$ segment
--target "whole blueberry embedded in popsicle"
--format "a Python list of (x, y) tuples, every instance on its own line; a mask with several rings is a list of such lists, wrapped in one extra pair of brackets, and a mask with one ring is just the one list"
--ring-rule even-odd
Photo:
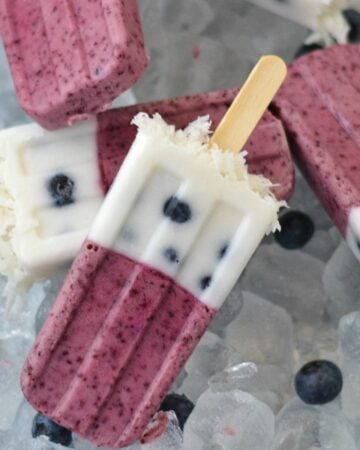
[(339, 368), (332, 362), (324, 360), (315, 360), (304, 365), (297, 373), (295, 379), (295, 389), (301, 400), (308, 404), (316, 405), (320, 405), (328, 403), (334, 400), (341, 392), (343, 384), (342, 374)]
[(291, 250), (303, 247), (313, 236), (315, 229), (312, 219), (306, 214), (300, 211), (294, 211), (289, 211), (281, 216), (279, 220), (281, 227), (281, 231), (276, 232), (274, 236), (276, 241), (284, 248)]
[(172, 394), (167, 395), (163, 401), (160, 407), (160, 411), (170, 411), (170, 410), (174, 411), (177, 417), (180, 427), (183, 431), (184, 425), (188, 418), (194, 408), (194, 404), (184, 395), (174, 393), (170, 393)]
[(200, 282), (200, 286), (202, 290), (203, 290), (207, 289), (210, 285), (212, 280), (212, 277), (209, 275), (207, 275), (202, 278), (201, 278)]
[(163, 253), (165, 258), (170, 262), (173, 263), (177, 263), (177, 265), (180, 261), (179, 253), (178, 252), (175, 248), (171, 247), (167, 247), (164, 251)]
[(175, 196), (170, 196), (165, 202), (163, 208), (163, 214), (174, 222), (179, 223), (184, 223), (190, 220), (192, 216), (192, 212), (189, 204), (185, 202), (180, 200)]
[(60, 207), (66, 206), (71, 204), (75, 202), (74, 195), (75, 187), (75, 183), (67, 174), (61, 173), (54, 176), (48, 181), (47, 186), (49, 192), (54, 201), (55, 206)]
[(229, 248), (229, 244), (227, 243), (220, 247), (220, 248), (218, 252), (218, 255), (219, 259), (222, 259), (226, 254)]
[(71, 431), (57, 424), (47, 417), (39, 413), (34, 417), (32, 427), (32, 436), (35, 438), (39, 436), (44, 435), (48, 437), (50, 441), (67, 447), (71, 445), (72, 441), (72, 435)]

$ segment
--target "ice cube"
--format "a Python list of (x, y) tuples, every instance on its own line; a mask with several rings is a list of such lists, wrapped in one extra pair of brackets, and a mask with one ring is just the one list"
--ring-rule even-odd
[(242, 359), (235, 349), (230, 346), (226, 346), (225, 340), (221, 339), (220, 337), (209, 331), (207, 331), (201, 339), (195, 350), (186, 363), (185, 368), (188, 374), (197, 374), (208, 378), (215, 373), (227, 367), (229, 363), (237, 358), (239, 362)]
[(291, 377), (289, 372), (278, 366), (272, 365), (257, 365), (252, 362), (244, 362), (228, 368), (212, 376), (209, 381), (209, 385), (214, 392), (225, 392), (233, 390), (241, 390), (251, 394), (268, 405), (276, 413), (282, 406), (285, 400), (289, 396), (291, 389)]
[(1, 450), (64, 450), (69, 448), (61, 445), (50, 442), (46, 437), (42, 436), (36, 439), (23, 439), (18, 436), (12, 431), (8, 431), (4, 432), (0, 431), (0, 446)]
[(240, 312), (243, 305), (243, 299), (241, 283), (241, 279), (239, 279), (224, 303), (209, 326), (209, 330), (212, 331), (222, 337), (226, 326), (234, 320)]
[(165, 413), (161, 412), (157, 414), (161, 417), (160, 423), (166, 417), (166, 423), (163, 430), (161, 430), (161, 435), (141, 445), (141, 450), (181, 450), (183, 441), (182, 431), (179, 427), (178, 421), (176, 416), (173, 411), (169, 411)]
[(332, 239), (330, 232), (327, 230), (316, 230), (312, 238), (302, 249), (302, 251), (322, 261), (327, 262), (330, 258), (335, 250), (337, 245), (336, 241)]
[(200, 396), (208, 387), (208, 378), (200, 374), (189, 374), (183, 381), (176, 391), (178, 394), (183, 394), (187, 397), (194, 403), (197, 401)]
[(39, 332), (56, 298), (57, 294), (61, 287), (68, 270), (68, 267), (65, 267), (58, 271), (57, 275), (48, 281), (45, 286), (45, 294), (43, 300), (39, 306), (36, 313), (35, 321), (35, 325), (36, 333)]
[(19, 380), (20, 372), (20, 366), (16, 365), (13, 361), (1, 359), (0, 362), (0, 430), (5, 430), (9, 429), (14, 421), (18, 408), (23, 398), (22, 392), (21, 392)]
[(336, 403), (319, 406), (315, 406), (307, 405), (296, 397), (288, 402), (278, 415), (276, 419), (275, 438), (273, 443), (272, 450), (308, 450), (312, 449), (341, 450), (356, 450), (353, 429)]
[[(73, 445), (76, 450), (111, 450), (111, 449), (104, 447), (99, 447), (86, 440), (75, 434), (73, 434)], [(120, 450), (141, 450), (141, 446), (139, 442), (137, 442), (129, 446), (123, 448)]]
[(290, 251), (282, 248), (277, 244), (273, 244), (260, 247), (248, 266), (243, 278), (243, 289), (259, 295), (266, 295), (267, 299), (287, 310), (290, 315), (297, 321), (303, 321), (307, 323), (317, 323), (322, 318), (327, 298), (321, 279), (325, 264), (321, 261), (301, 251), (295, 250)]
[(24, 440), (32, 438), (32, 430), (33, 420), (37, 413), (37, 412), (24, 398), (18, 409), (16, 415), (15, 421), (12, 427), (12, 429), (20, 439), (24, 439)]
[(296, 342), (295, 359), (295, 371), (311, 360), (320, 359), (329, 360), (337, 364), (338, 362), (338, 337), (337, 328), (332, 324), (325, 320), (320, 324), (313, 326), (301, 323), (295, 325), (295, 338)]
[(217, 393), (209, 389), (200, 396), (193, 411), (185, 425), (184, 434), (184, 450), (191, 450), (195, 449), (200, 450), (216, 449), (237, 450), (269, 450), (274, 431), (274, 415), (268, 406), (251, 395), (239, 390)]
[(249, 292), (244, 292), (244, 303), (240, 315), (226, 328), (226, 342), (237, 350), (245, 361), (251, 361), (256, 363), (271, 364), (280, 364), (291, 369), (293, 362), (293, 324), (290, 316), (284, 309), (256, 295)]
[(342, 316), (360, 308), (360, 265), (352, 253), (345, 241), (342, 241), (332, 256), (325, 268), (323, 276), (324, 287), (329, 299), (328, 303), (326, 307), (328, 314), (336, 325)]
[(339, 324), (340, 356), (340, 362), (343, 375), (343, 389), (341, 395), (343, 408), (347, 415), (352, 418), (358, 420), (360, 419), (360, 388), (359, 390), (360, 382), (360, 310), (342, 317)]

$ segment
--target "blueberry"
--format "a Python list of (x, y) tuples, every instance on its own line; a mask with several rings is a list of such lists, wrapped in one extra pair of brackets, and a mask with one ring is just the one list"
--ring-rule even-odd
[(35, 438), (41, 435), (47, 436), (51, 442), (57, 443), (67, 447), (71, 446), (72, 440), (72, 436), (71, 431), (57, 424), (47, 417), (39, 413), (33, 418), (32, 431), (32, 436)]
[(279, 220), (281, 227), (281, 231), (275, 233), (275, 240), (284, 248), (291, 250), (301, 248), (310, 240), (314, 233), (315, 229), (313, 221), (309, 216), (302, 212), (293, 210), (295, 211), (290, 211), (282, 215)]
[(166, 259), (172, 263), (179, 263), (180, 259), (177, 250), (171, 247), (169, 247), (164, 250), (164, 255)]
[(169, 218), (173, 221), (177, 223), (185, 223), (191, 219), (192, 213), (189, 205), (185, 202), (181, 201), (175, 196), (170, 196), (166, 201), (163, 208), (163, 212), (165, 216)]
[(295, 377), (295, 390), (303, 402), (314, 405), (321, 405), (332, 401), (338, 396), (342, 389), (343, 382), (341, 370), (332, 362), (324, 360), (317, 360), (308, 363), (301, 368)]
[(70, 177), (65, 174), (58, 174), (49, 179), (47, 187), (49, 192), (51, 196), (54, 200), (54, 205), (58, 207), (62, 207), (74, 203), (74, 197), (75, 183)]
[(212, 279), (213, 278), (209, 275), (205, 276), (200, 280), (200, 285), (202, 290), (208, 289), (207, 288), (210, 286)]
[(222, 259), (226, 254), (228, 250), (229, 246), (229, 244), (226, 244), (222, 246), (219, 251), (218, 254), (219, 259)]
[(172, 394), (167, 395), (163, 401), (160, 407), (160, 411), (170, 411), (170, 410), (174, 411), (178, 419), (180, 428), (183, 430), (185, 422), (186, 422), (194, 407), (194, 405), (185, 395), (181, 395), (174, 393), (170, 393)]
[(360, 41), (360, 12), (357, 11), (352, 9), (348, 9), (343, 12), (343, 14), (350, 26), (350, 31), (348, 36), (349, 42), (354, 43), (359, 43)]
[(296, 52), (294, 56), (295, 59), (310, 53), (314, 51), (323, 49), (324, 48), (320, 45), (315, 43), (313, 44), (308, 44), (310, 45), (303, 44)]

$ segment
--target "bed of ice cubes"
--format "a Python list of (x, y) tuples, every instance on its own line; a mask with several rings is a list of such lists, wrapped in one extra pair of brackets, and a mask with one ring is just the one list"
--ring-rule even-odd
[[(182, 433), (174, 413), (168, 412), (167, 426), (160, 438), (145, 444), (136, 443), (128, 449), (135, 450), (311, 450), (360, 450), (360, 266), (353, 256), (302, 177), (297, 172), (297, 186), (289, 207), (305, 212), (315, 224), (315, 234), (304, 247), (296, 250), (284, 250), (272, 237), (264, 240), (236, 287), (189, 360), (174, 386), (176, 392), (186, 395), (195, 405)], [(140, 5), (152, 62), (145, 76), (133, 90), (139, 102), (215, 89), (239, 86), (261, 54), (277, 53), (289, 61), (308, 34), (305, 28), (244, 1), (238, 0), (188, 0), (180, 2), (149, 1), (141, 0)], [(46, 437), (31, 438), (31, 425), (36, 412), (25, 401), (19, 388), (19, 374), (24, 358), (50, 307), (64, 274), (60, 272), (56, 278), (35, 286), (28, 292), (24, 301), (18, 300), (9, 312), (0, 304), (0, 450), (51, 450), (65, 448), (49, 441)], [(340, 398), (325, 406), (308, 406), (296, 397), (293, 386), (294, 373), (306, 362), (320, 358), (332, 361), (342, 367), (344, 387)], [(0, 54), (0, 127), (15, 125), (28, 120), (18, 107), (2, 48)], [(96, 449), (91, 444), (73, 435), (73, 448), (80, 450)], [(6, 281), (0, 277), (0, 292)]]

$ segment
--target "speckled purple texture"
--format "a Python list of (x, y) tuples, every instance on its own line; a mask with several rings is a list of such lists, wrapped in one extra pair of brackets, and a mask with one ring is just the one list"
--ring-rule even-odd
[[(212, 127), (215, 129), (237, 93), (238, 89), (229, 89), (190, 96), (180, 97), (157, 102), (142, 104), (108, 111), (98, 116), (98, 138), (99, 160), (103, 189), (107, 191), (132, 144), (136, 134), (136, 127), (131, 125), (132, 118), (139, 112), (146, 112), (151, 115), (157, 112), (169, 123), (173, 124), (178, 128), (182, 128), (199, 116), (208, 114), (212, 121)], [(267, 112), (252, 134), (245, 147), (248, 152), (247, 162), (251, 173), (260, 174), (270, 179), (277, 186), (272, 189), (278, 199), (289, 199), (294, 187), (294, 168), (283, 126), (271, 113)]]
[(114, 98), (133, 85), (142, 74), (148, 63), (136, 0), (37, 0), (1, 0), (0, 5), (0, 28), (20, 104), (27, 113), (45, 128), (52, 129), (63, 127), (108, 108)]
[(328, 213), (344, 236), (346, 235), (349, 211), (353, 206), (360, 206), (360, 45), (337, 45), (325, 50), (321, 50), (305, 56), (294, 62), (290, 69), (287, 80), (274, 101), (274, 109), (283, 122), (291, 142), (293, 151), (305, 176), (309, 181)]
[(115, 447), (125, 446), (139, 438), (189, 356), (217, 311), (207, 307), (165, 275), (110, 250), (104, 249), (87, 240), (72, 267), (53, 307), (26, 361), (22, 375), (22, 386), (25, 396), (34, 407), (60, 424), (75, 431), (99, 445)]

